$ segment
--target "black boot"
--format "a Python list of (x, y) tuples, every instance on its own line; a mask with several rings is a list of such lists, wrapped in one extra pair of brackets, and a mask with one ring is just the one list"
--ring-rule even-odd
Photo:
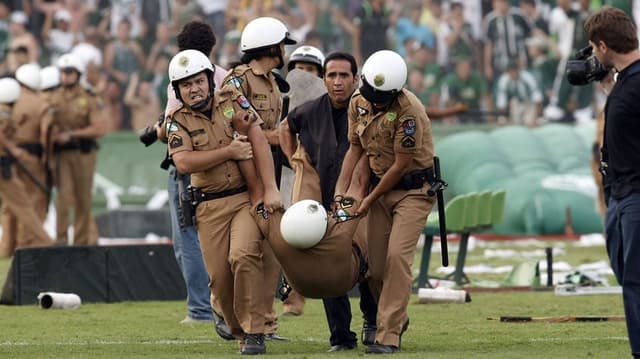
[(244, 343), (241, 350), (241, 354), (246, 355), (253, 355), (262, 354), (266, 353), (266, 348), (264, 334), (246, 334), (244, 339)]

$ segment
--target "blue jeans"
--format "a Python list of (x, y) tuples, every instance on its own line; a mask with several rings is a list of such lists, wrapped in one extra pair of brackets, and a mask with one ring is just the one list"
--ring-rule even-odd
[[(172, 238), (175, 255), (179, 266), (182, 272), (187, 290), (187, 304), (188, 314), (191, 318), (199, 320), (213, 320), (213, 315), (210, 300), (209, 278), (205, 266), (197, 233), (196, 227), (193, 226), (181, 229), (179, 225), (178, 214), (178, 204), (179, 200), (178, 193), (177, 171), (172, 165), (169, 170), (168, 189), (172, 231)], [(190, 182), (190, 176), (183, 176), (183, 180), (186, 188)]]
[(610, 198), (606, 214), (606, 245), (611, 265), (617, 279), (623, 290), (623, 299), (628, 335), (632, 353), (634, 357), (640, 357), (640, 267), (637, 263), (640, 259), (640, 193), (632, 193), (621, 199)]

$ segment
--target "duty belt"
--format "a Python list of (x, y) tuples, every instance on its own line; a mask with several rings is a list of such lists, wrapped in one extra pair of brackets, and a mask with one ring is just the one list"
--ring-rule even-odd
[(43, 146), (39, 143), (19, 143), (18, 146), (31, 154), (35, 156), (40, 157), (43, 155)]
[[(429, 168), (417, 170), (412, 171), (405, 174), (391, 190), (408, 190), (421, 188), (425, 183), (432, 183), (435, 177), (433, 167), (429, 167)], [(378, 185), (381, 179), (381, 178), (372, 173), (371, 172), (370, 181), (371, 185), (374, 187)]]
[(64, 144), (54, 144), (54, 152), (58, 152), (70, 150), (79, 150), (83, 152), (87, 153), (99, 148), (98, 143), (94, 140), (82, 139), (84, 140), (76, 140), (68, 142)]
[(192, 198), (196, 205), (201, 202), (206, 201), (218, 199), (230, 196), (244, 192), (246, 192), (248, 189), (246, 185), (245, 185), (235, 189), (226, 190), (221, 192), (203, 192), (199, 189), (191, 186), (190, 190), (192, 193)]

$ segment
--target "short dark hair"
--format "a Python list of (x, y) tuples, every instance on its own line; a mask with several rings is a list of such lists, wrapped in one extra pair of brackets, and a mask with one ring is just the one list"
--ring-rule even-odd
[(177, 37), (177, 44), (180, 50), (181, 51), (190, 49), (197, 50), (209, 57), (213, 48), (216, 44), (216, 37), (210, 25), (200, 21), (193, 21), (186, 23)]
[(351, 71), (354, 77), (356, 77), (358, 72), (358, 68), (357, 63), (353, 55), (345, 52), (331, 52), (325, 59), (323, 67), (323, 72), (326, 73), (327, 64), (333, 60), (341, 60), (348, 61), (351, 66)]
[(638, 39), (636, 27), (632, 19), (624, 12), (617, 8), (609, 6), (605, 6), (600, 9), (588, 17), (584, 24), (584, 29), (587, 35), (588, 39), (594, 43), (603, 42), (612, 50), (616, 52), (625, 54), (638, 49)]

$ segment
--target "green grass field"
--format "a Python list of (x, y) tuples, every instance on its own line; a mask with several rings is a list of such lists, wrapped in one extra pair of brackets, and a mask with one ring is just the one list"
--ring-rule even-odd
[[(540, 316), (581, 315), (623, 315), (622, 302), (620, 295), (603, 295), (559, 297), (548, 291), (472, 294), (472, 302), (464, 304), (418, 304), (416, 295), (412, 297), (409, 307), (411, 325), (403, 339), (401, 352), (392, 356), (399, 358), (618, 358), (630, 356), (624, 322), (572, 323), (503, 323), (486, 319), (504, 315)], [(0, 337), (0, 358), (124, 358), (141, 357), (164, 358), (235, 358), (239, 356), (237, 343), (219, 339), (208, 324), (181, 325), (177, 323), (186, 315), (184, 301), (166, 302), (127, 302), (112, 304), (84, 304), (79, 310), (42, 310), (35, 305), (17, 306), (0, 306), (0, 319), (2, 326)], [(345, 353), (328, 353), (328, 331), (321, 301), (308, 299), (303, 316), (280, 318), (280, 334), (290, 338), (290, 342), (268, 343), (268, 355), (273, 357), (294, 358), (364, 357), (364, 347)], [(576, 247), (567, 241), (541, 244), (564, 247), (565, 255), (555, 258), (575, 265), (606, 259), (603, 247)], [(488, 260), (482, 256), (484, 248), (477, 248), (469, 254), (467, 265), (486, 263), (493, 265), (513, 264), (518, 258)], [(355, 299), (352, 303), (355, 314), (351, 328), (359, 334), (362, 322)], [(0, 282), (4, 281), (9, 261), (0, 259)], [(496, 275), (469, 275), (474, 279), (495, 279)], [(523, 249), (508, 243), (498, 243), (494, 247)], [(439, 265), (439, 256), (435, 253), (432, 257), (433, 269)]]

